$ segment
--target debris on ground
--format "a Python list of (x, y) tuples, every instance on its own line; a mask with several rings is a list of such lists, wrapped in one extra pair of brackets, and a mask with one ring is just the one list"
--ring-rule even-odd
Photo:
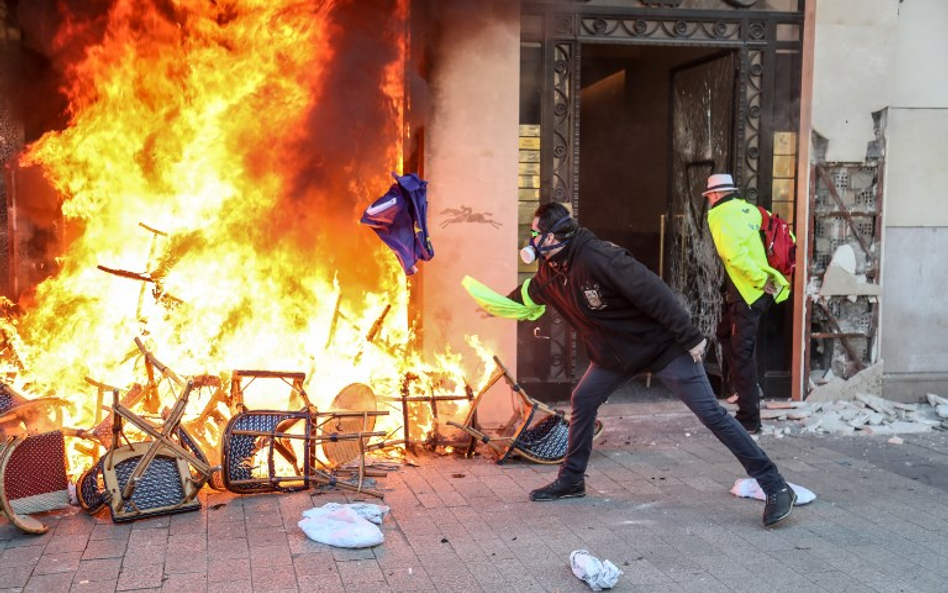
[(570, 562), (573, 574), (588, 584), (594, 592), (612, 588), (616, 583), (619, 576), (624, 573), (609, 560), (601, 561), (586, 550), (575, 550), (570, 555)]
[(889, 400), (868, 393), (857, 393), (852, 401), (764, 401), (761, 406), (762, 434), (780, 437), (799, 434), (868, 435), (886, 435), (907, 434), (935, 431), (948, 431), (948, 398), (933, 394), (927, 394), (925, 402), (906, 403)]

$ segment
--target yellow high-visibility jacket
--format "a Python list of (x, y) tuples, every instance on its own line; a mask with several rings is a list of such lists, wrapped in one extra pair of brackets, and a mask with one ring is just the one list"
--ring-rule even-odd
[(780, 290), (774, 295), (774, 300), (778, 303), (788, 299), (790, 292), (790, 282), (777, 270), (769, 266), (760, 233), (761, 213), (755, 206), (736, 196), (723, 199), (710, 208), (708, 215), (708, 221), (715, 247), (725, 267), (726, 272), (735, 285), (745, 302), (751, 304), (764, 294), (764, 287), (768, 278), (772, 278)]

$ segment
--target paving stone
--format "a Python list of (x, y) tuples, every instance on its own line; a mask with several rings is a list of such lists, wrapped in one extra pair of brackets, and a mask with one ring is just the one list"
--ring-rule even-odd
[(81, 552), (54, 552), (52, 553), (45, 553), (39, 560), (34, 569), (34, 574), (47, 574), (67, 572), (74, 573), (78, 568), (82, 554)]
[(282, 570), (292, 572), (292, 559), (288, 545), (267, 545), (255, 546), (251, 545), (250, 564), (252, 569), (262, 568)]
[(120, 538), (118, 539), (111, 539), (89, 540), (84, 550), (83, 559), (88, 560), (110, 558), (122, 558), (125, 554), (127, 550), (126, 540)]
[(207, 554), (202, 551), (196, 552), (178, 551), (176, 550), (167, 556), (164, 568), (166, 575), (193, 573), (197, 573), (206, 574), (208, 569), (208, 561)]
[(114, 582), (118, 579), (121, 569), (121, 558), (115, 558), (113, 559), (107, 559), (81, 560), (75, 575), (74, 584), (84, 581), (91, 582)]
[(112, 592), (116, 590), (117, 583), (116, 579), (105, 581), (92, 581), (81, 579), (77, 576), (73, 581), (70, 589), (70, 593), (103, 593)]
[(233, 560), (245, 560), (249, 565), (250, 551), (247, 539), (241, 538), (222, 538), (218, 539), (210, 538), (208, 542), (208, 557), (209, 561), (214, 560), (228, 559)]
[(343, 593), (347, 590), (336, 573), (331, 575), (308, 575), (302, 576), (297, 578), (298, 586), (300, 591), (307, 591), (333, 593)]
[(43, 554), (45, 546), (25, 546), (17, 548), (6, 548), (0, 556), (0, 567), (7, 568), (23, 566), (35, 566)]
[(34, 574), (23, 589), (23, 593), (68, 593), (71, 587), (73, 576), (73, 572), (57, 572), (59, 573), (41, 574)]
[(100, 522), (96, 521), (90, 535), (90, 541), (95, 541), (107, 539), (115, 539), (127, 542), (131, 532), (131, 524), (115, 524), (110, 521), (104, 522)]
[(166, 574), (161, 589), (162, 593), (172, 593), (190, 592), (205, 593), (207, 588), (207, 578), (204, 572), (198, 573), (176, 574)]
[(266, 566), (261, 568), (252, 567), (251, 579), (254, 592), (297, 591), (298, 587), (296, 576), (293, 570), (280, 567)]
[(254, 590), (250, 578), (223, 582), (216, 582), (209, 579), (207, 586), (207, 593), (247, 593)]
[(81, 552), (85, 550), (89, 541), (89, 533), (88, 532), (81, 534), (74, 534), (70, 533), (60, 534), (57, 531), (57, 536), (50, 541), (45, 547), (45, 553), (64, 552)]
[(18, 566), (8, 566), (0, 562), (0, 589), (6, 588), (10, 588), (19, 590), (27, 584), (33, 571), (33, 564)]
[(133, 567), (128, 567), (123, 564), (122, 570), (119, 576), (118, 583), (116, 590), (120, 591), (151, 588), (160, 588), (163, 581), (163, 565), (159, 564)]

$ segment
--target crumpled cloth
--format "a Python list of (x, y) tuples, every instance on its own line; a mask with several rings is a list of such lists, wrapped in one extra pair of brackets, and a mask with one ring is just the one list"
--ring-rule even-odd
[(308, 513), (312, 513), (319, 510), (328, 511), (334, 511), (343, 508), (350, 508), (363, 518), (377, 525), (381, 525), (385, 516), (386, 516), (391, 508), (385, 505), (380, 505), (368, 503), (353, 503), (343, 504), (330, 502), (325, 504), (321, 507), (304, 512), (302, 516), (306, 517)]
[(612, 588), (617, 583), (618, 577), (624, 573), (609, 560), (601, 561), (586, 550), (575, 550), (570, 555), (570, 561), (573, 574), (588, 584), (594, 592)]
[(332, 546), (348, 548), (361, 548), (370, 547), (383, 543), (384, 537), (377, 525), (380, 524), (389, 510), (389, 506), (364, 503), (343, 504), (335, 503), (327, 503), (326, 505), (304, 511), (303, 517), (297, 524), (309, 539)]
[[(763, 501), (766, 500), (766, 496), (755, 479), (751, 478), (740, 478), (735, 481), (734, 485), (729, 491), (736, 496), (746, 498), (752, 498)], [(797, 500), (794, 506), (806, 505), (816, 499), (815, 493), (801, 486), (788, 482), (788, 486), (792, 488), (797, 496)]]

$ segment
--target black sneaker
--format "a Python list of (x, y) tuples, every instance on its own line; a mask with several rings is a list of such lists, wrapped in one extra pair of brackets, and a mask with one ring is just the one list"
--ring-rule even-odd
[(785, 483), (781, 488), (767, 496), (763, 516), (763, 525), (768, 527), (775, 524), (789, 516), (798, 497), (790, 486)]
[(760, 423), (754, 424), (746, 423), (743, 421), (741, 421), (741, 424), (750, 435), (757, 435), (761, 433), (762, 427)]
[(535, 501), (548, 501), (566, 498), (576, 498), (585, 496), (585, 489), (584, 480), (581, 479), (577, 482), (568, 482), (558, 477), (555, 481), (541, 488), (534, 490), (530, 493), (530, 500)]

